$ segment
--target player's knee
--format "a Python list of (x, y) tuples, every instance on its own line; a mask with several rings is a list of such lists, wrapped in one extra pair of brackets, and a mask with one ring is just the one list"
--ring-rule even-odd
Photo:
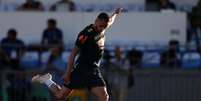
[(109, 99), (109, 95), (106, 93), (104, 96), (105, 101), (108, 101)]
[(58, 100), (65, 100), (65, 98), (64, 94), (60, 93), (58, 93), (55, 95)]
[(103, 93), (103, 94), (99, 96), (99, 99), (101, 99), (101, 101), (108, 101), (109, 99), (109, 95), (107, 93)]

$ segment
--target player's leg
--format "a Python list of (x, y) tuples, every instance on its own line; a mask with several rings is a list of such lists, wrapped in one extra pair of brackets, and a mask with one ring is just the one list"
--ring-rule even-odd
[(102, 75), (99, 69), (97, 69), (91, 74), (89, 74), (87, 80), (88, 78), (88, 86), (90, 90), (98, 99), (98, 101), (107, 101), (109, 100), (109, 96), (106, 88), (106, 84), (104, 80), (103, 79)]
[(64, 99), (63, 100), (67, 98), (70, 94), (72, 91), (72, 90), (64, 86), (60, 87), (60, 86), (56, 84), (53, 84), (48, 88), (52, 91), (50, 92), (54, 92), (53, 93), (57, 99), (62, 99), (60, 100)]
[(57, 99), (66, 99), (66, 98), (72, 91), (72, 90), (66, 87), (62, 86), (62, 87), (54, 82), (53, 80), (52, 82), (52, 75), (48, 73), (44, 75), (37, 75), (32, 78), (32, 82), (37, 82), (47, 85), (48, 87), (55, 96)]
[(109, 99), (109, 95), (108, 95), (106, 87), (105, 86), (103, 87), (95, 87), (91, 88), (91, 92), (98, 98), (98, 101), (108, 101)]

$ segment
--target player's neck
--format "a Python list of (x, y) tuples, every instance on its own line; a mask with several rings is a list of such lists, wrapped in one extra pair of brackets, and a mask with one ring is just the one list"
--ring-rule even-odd
[(92, 24), (92, 28), (93, 28), (95, 32), (99, 33), (103, 33), (99, 31), (98, 32), (97, 26), (94, 24)]

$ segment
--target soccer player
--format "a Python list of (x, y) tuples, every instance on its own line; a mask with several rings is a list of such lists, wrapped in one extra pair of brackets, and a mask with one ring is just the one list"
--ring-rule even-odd
[[(103, 55), (104, 47), (105, 36), (104, 34), (106, 29), (110, 27), (113, 23), (117, 15), (119, 15), (122, 9), (123, 8), (116, 8), (114, 12), (110, 17), (105, 13), (104, 12), (99, 14), (96, 19), (94, 23), (89, 25), (80, 32), (75, 43), (75, 47), (73, 49), (68, 61), (68, 67), (66, 72), (63, 77), (64, 81), (64, 85), (60, 86), (53, 81), (52, 80), (52, 74), (48, 73), (44, 75), (37, 75), (32, 78), (32, 82), (38, 82), (44, 84), (46, 84), (53, 93), (55, 97), (62, 100), (62, 99), (66, 99), (71, 92), (75, 89), (88, 88), (98, 99), (98, 101), (108, 101), (109, 97), (108, 93), (107, 92), (105, 81), (104, 81), (99, 69), (100, 67), (100, 61)], [(75, 56), (79, 56), (78, 57), (75, 62), (74, 64)]]

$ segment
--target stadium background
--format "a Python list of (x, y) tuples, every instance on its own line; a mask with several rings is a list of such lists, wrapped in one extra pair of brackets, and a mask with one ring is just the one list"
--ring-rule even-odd
[[(57, 101), (44, 85), (30, 83), (30, 79), (34, 74), (47, 72), (51, 72), (55, 81), (62, 84), (61, 77), (66, 68), (67, 60), (73, 46), (78, 33), (87, 25), (93, 23), (98, 13), (104, 11), (110, 14), (115, 7), (123, 7), (124, 9), (122, 13), (116, 20), (114, 24), (106, 33), (106, 41), (105, 54), (101, 68), (105, 79), (107, 81), (108, 89), (110, 96), (110, 101), (200, 101), (201, 83), (200, 75), (201, 61), (200, 51), (201, 29), (201, 4), (199, 0), (169, 0), (175, 4), (175, 8), (168, 8), (163, 9), (158, 6), (157, 0), (72, 0), (73, 4), (59, 5), (57, 0), (38, 0), (41, 4), (42, 8), (26, 9), (27, 8), (22, 9), (21, 6), (26, 0), (0, 0), (0, 40), (6, 37), (9, 29), (16, 29), (18, 36), (16, 37), (24, 42), (23, 53), (18, 53), (15, 48), (12, 50), (10, 55), (4, 53), (2, 46), (6, 45), (1, 42), (0, 57), (0, 101)], [(54, 61), (50, 63), (50, 58), (52, 54), (58, 52), (54, 44), (49, 44), (48, 48), (41, 43), (43, 31), (47, 28), (47, 19), (55, 19), (57, 22), (57, 27), (63, 31), (63, 37), (62, 52)], [(70, 96), (69, 101), (93, 101), (96, 99), (86, 90), (78, 90)], [(55, 10), (51, 10), (51, 6), (57, 4), (58, 4), (58, 8)], [(172, 53), (168, 53), (173, 46), (176, 50)], [(10, 62), (8, 63), (4, 63), (5, 56), (9, 55), (6, 59)], [(74, 9), (66, 9), (70, 6), (74, 7)], [(17, 46), (17, 48), (22, 46), (15, 45)]]

